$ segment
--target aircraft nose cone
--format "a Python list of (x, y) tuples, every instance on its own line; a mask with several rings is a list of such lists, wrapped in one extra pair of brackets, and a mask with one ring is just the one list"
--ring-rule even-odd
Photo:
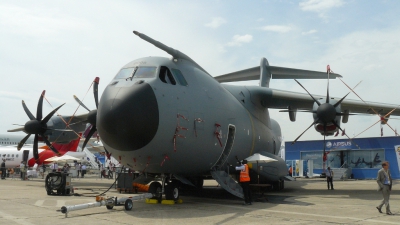
[(126, 151), (137, 150), (147, 145), (153, 138), (157, 131), (159, 123), (159, 111), (156, 97), (150, 85), (144, 82), (139, 82), (127, 87), (117, 87), (110, 85), (106, 88), (101, 98), (97, 114), (97, 128), (102, 141), (109, 146), (117, 150)]

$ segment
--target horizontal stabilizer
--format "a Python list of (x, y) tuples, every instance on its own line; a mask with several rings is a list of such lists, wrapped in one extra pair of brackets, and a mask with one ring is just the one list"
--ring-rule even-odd
[[(269, 66), (265, 66), (272, 75), (271, 78), (274, 79), (327, 79), (329, 75), (325, 72), (322, 72), (306, 70), (289, 68), (283, 67)], [(214, 77), (217, 81), (221, 83), (226, 82), (245, 81), (252, 80), (260, 80), (260, 66), (251, 68), (231, 73)], [(337, 77), (342, 77), (341, 75), (334, 73), (330, 73), (329, 78), (334, 79)]]

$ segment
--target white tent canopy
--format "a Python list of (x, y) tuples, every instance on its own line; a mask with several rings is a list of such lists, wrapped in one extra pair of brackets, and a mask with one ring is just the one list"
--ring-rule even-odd
[(81, 161), (81, 159), (68, 155), (64, 155), (60, 157), (56, 156), (46, 159), (45, 161), (50, 162), (64, 162), (69, 163), (67, 162)]
[(245, 159), (249, 162), (255, 162), (266, 163), (274, 161), (278, 161), (277, 160), (260, 154), (258, 153), (256, 153), (251, 156), (250, 156)]

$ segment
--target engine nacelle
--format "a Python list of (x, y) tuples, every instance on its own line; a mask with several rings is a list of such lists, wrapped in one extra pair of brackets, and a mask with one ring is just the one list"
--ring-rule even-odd
[(319, 106), (317, 102), (314, 102), (313, 109), (313, 118), (315, 123), (314, 126), (315, 130), (323, 135), (328, 136), (334, 135), (338, 130), (340, 126), (341, 117), (340, 112), (341, 114), (341, 107), (339, 103), (335, 108), (334, 106), (338, 101), (333, 98), (331, 98), (330, 100), (329, 98), (329, 103), (322, 103), (326, 100), (324, 99), (319, 99), (320, 104)]

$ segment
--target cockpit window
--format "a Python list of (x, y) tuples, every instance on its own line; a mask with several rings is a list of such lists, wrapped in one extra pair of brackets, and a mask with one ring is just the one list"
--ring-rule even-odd
[(125, 79), (131, 77), (133, 73), (136, 69), (136, 67), (132, 67), (130, 68), (122, 68), (115, 77), (114, 79)]
[(189, 85), (188, 84), (186, 80), (180, 70), (176, 69), (171, 69), (171, 70), (173, 74), (177, 79), (180, 85), (185, 86)]
[(173, 76), (168, 68), (164, 66), (161, 66), (159, 76), (160, 80), (165, 83), (176, 85), (176, 82)]
[(151, 78), (155, 77), (156, 71), (156, 67), (138, 67), (138, 68), (134, 74), (134, 78)]
[(129, 68), (125, 68), (121, 69), (114, 79), (125, 79), (133, 77), (136, 78), (151, 78), (155, 77), (156, 71), (156, 67), (131, 67)]

